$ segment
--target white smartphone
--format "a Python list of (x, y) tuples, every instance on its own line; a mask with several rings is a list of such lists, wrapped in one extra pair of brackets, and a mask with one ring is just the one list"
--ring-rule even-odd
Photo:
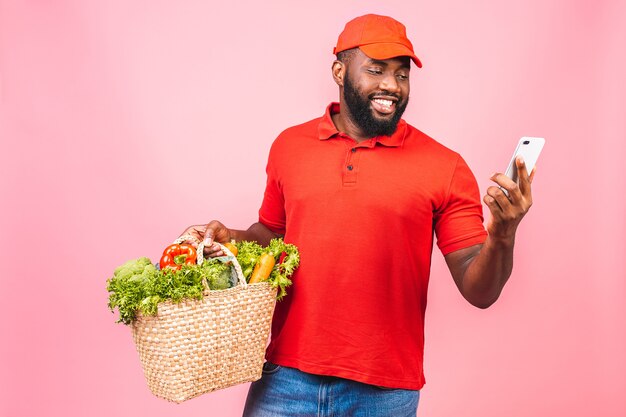
[[(522, 137), (519, 141), (507, 168), (505, 175), (507, 176), (517, 183), (518, 183), (518, 178), (517, 167), (515, 161), (517, 157), (521, 155), (524, 159), (529, 176), (535, 166), (539, 156), (545, 144), (545, 139), (538, 137)], [(500, 187), (507, 197), (508, 193), (504, 188)]]
[(539, 156), (545, 144), (545, 139), (538, 137), (522, 137), (519, 141), (507, 168), (504, 174), (513, 180), (513, 181), (518, 182), (518, 175), (515, 161), (518, 156), (523, 156), (525, 163), (529, 176), (535, 166)]

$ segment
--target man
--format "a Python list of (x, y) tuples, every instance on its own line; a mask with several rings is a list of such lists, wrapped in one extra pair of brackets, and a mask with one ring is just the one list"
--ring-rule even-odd
[[(483, 227), (482, 208), (475, 178), (461, 157), (400, 119), (409, 99), (411, 62), (421, 67), (402, 24), (386, 16), (368, 15), (351, 20), (338, 38), (331, 75), (339, 87), (339, 103), (331, 103), (324, 116), (284, 131), (272, 145), (267, 168), (267, 184), (258, 221), (247, 230), (232, 230), (217, 221), (189, 228), (184, 232), (205, 240), (207, 256), (223, 255), (215, 241), (252, 240), (265, 244), (279, 235), (300, 248), (301, 263), (287, 297), (277, 304), (262, 379), (251, 384), (244, 416), (366, 415), (377, 416), (415, 416), (423, 383), (423, 324), (434, 234), (461, 294), (473, 305), (484, 309), (496, 301), (511, 272), (516, 228), (531, 205), (531, 182), (522, 160), (518, 160), (519, 186), (502, 174), (494, 174), (491, 179), (498, 185), (489, 187), (483, 200), (492, 214), (487, 230)], [(508, 198), (499, 187), (508, 190)]]

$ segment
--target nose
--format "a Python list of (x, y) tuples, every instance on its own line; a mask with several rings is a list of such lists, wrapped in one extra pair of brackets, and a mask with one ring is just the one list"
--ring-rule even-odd
[(396, 93), (400, 93), (400, 87), (395, 76), (396, 75), (392, 73), (388, 73), (387, 75), (382, 78), (380, 83), (379, 85), (380, 89), (391, 92)]

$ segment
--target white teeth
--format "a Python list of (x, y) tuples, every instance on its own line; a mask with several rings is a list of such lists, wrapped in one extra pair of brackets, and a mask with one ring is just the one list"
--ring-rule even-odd
[(390, 100), (378, 99), (374, 99), (374, 101), (382, 105), (388, 107), (392, 107), (390, 106), (394, 103)]

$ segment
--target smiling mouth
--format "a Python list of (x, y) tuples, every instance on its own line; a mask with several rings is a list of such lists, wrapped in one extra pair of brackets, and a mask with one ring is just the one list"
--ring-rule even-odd
[(384, 115), (388, 115), (394, 113), (396, 109), (396, 101), (394, 100), (383, 98), (372, 98), (370, 101), (374, 110), (379, 113)]

